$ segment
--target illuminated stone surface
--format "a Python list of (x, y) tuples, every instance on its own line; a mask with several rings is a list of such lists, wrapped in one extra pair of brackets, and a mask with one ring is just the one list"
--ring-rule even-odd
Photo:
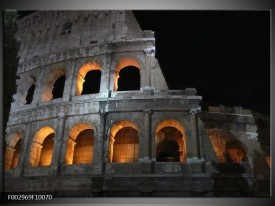
[[(57, 195), (102, 196), (220, 196), (269, 195), (269, 165), (270, 161), (268, 128), (269, 119), (240, 108), (210, 107), (208, 112), (201, 112), (200, 105), (202, 98), (193, 87), (178, 91), (169, 90), (155, 55), (155, 40), (153, 31), (142, 31), (131, 11), (38, 11), (20, 20), (16, 36), (20, 43), (17, 88), (12, 105), (5, 138), (6, 147), (5, 154), (5, 192), (53, 192)], [(139, 90), (119, 91), (119, 74), (126, 67), (134, 67), (140, 74)], [(82, 95), (86, 74), (93, 70), (100, 71), (99, 93)], [(59, 87), (56, 82), (64, 74), (65, 84), (61, 85), (62, 97), (53, 99), (53, 90)], [(34, 92), (31, 98), (28, 89), (35, 84)]]

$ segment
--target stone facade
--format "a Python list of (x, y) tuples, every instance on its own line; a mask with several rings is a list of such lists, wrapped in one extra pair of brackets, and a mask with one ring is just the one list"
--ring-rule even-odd
[[(20, 20), (16, 37), (20, 43), (17, 88), (12, 105), (5, 138), (6, 147), (5, 154), (5, 192), (52, 192), (58, 196), (76, 195), (83, 196), (198, 196), (216, 196), (269, 195), (269, 188), (259, 189), (258, 181), (269, 182), (269, 168), (264, 158), (269, 155), (268, 137), (263, 138), (263, 148), (258, 140), (257, 126), (252, 114), (239, 108), (242, 112), (229, 114), (214, 107), (208, 112), (200, 112), (200, 104), (202, 97), (197, 95), (196, 89), (190, 88), (183, 90), (169, 90), (155, 55), (155, 40), (153, 31), (142, 31), (131, 11), (38, 11)], [(121, 71), (129, 67), (138, 71), (140, 79), (137, 90), (120, 91)], [(100, 70), (99, 91), (88, 94), (83, 93), (88, 74)], [(225, 154), (236, 159), (225, 160)], [(63, 92), (55, 95), (58, 88)], [(231, 146), (226, 144), (232, 141)]]

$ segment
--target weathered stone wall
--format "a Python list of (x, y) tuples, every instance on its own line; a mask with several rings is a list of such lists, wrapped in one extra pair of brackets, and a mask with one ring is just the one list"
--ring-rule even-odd
[[(230, 142), (239, 142), (242, 146), (244, 150), (247, 157), (247, 160), (250, 164), (252, 170), (257, 174), (259, 179), (263, 178), (270, 179), (270, 168), (266, 159), (271, 149), (267, 146), (261, 146), (261, 141), (270, 139), (268, 134), (269, 127), (265, 127), (266, 134), (258, 133), (264, 130), (258, 126), (257, 121), (264, 118), (258, 114), (254, 115), (254, 113), (250, 110), (243, 109), (242, 107), (225, 107), (222, 105), (218, 107), (209, 107), (209, 111), (200, 113), (200, 117), (204, 123), (206, 130), (211, 141), (215, 151), (218, 157), (221, 162), (225, 161), (223, 155), (226, 151), (226, 144)], [(269, 120), (265, 116), (264, 121), (268, 124)]]

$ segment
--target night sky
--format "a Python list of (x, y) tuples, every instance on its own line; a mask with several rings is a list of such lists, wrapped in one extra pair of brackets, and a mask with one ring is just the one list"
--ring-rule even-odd
[(204, 110), (209, 105), (217, 105), (221, 104), (229, 106), (242, 106), (247, 109), (252, 109), (258, 112), (269, 114), (270, 110), (270, 15), (269, 11), (133, 11), (142, 29), (155, 31), (156, 45), (156, 55), (167, 82), (169, 89), (184, 89), (188, 87), (195, 87), (199, 94), (203, 96), (202, 106)]
[[(251, 109), (266, 114), (270, 114), (270, 11), (188, 11), (181, 10), (179, 11), (133, 11), (143, 31), (144, 30), (152, 30), (155, 32), (156, 44), (156, 55), (165, 78), (170, 90), (177, 89), (196, 88), (198, 92), (203, 98), (201, 106), (204, 110), (210, 105), (242, 106), (247, 109)], [(24, 16), (30, 12), (20, 12)]]

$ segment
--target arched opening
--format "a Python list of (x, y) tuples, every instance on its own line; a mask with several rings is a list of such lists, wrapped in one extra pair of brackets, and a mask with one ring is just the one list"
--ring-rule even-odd
[(118, 76), (118, 81), (117, 85), (118, 85), (117, 91), (125, 91), (136, 90), (140, 90), (140, 69), (134, 66), (128, 66), (121, 69)]
[(133, 128), (129, 127), (125, 127), (125, 128), (119, 130), (115, 136), (114, 139), (115, 140), (113, 148), (113, 158), (112, 162), (121, 162), (119, 163), (128, 162), (137, 162), (138, 160), (138, 148), (139, 144), (138, 131)]
[(32, 102), (35, 89), (35, 84), (32, 84), (28, 90), (27, 92), (26, 99), (26, 104), (31, 104), (31, 102)]
[(43, 142), (42, 147), (41, 153), (40, 157), (39, 166), (49, 166), (51, 163), (53, 149), (54, 143), (54, 133), (52, 133), (48, 135)]
[(66, 74), (64, 69), (54, 69), (50, 71), (50, 73), (45, 82), (43, 91), (42, 96), (42, 102), (46, 102), (51, 100), (53, 99), (62, 98), (65, 84)]
[(22, 140), (21, 138), (17, 143), (14, 149), (15, 149), (14, 153), (13, 154), (12, 163), (11, 161), (11, 166), (10, 168), (12, 169), (17, 167), (20, 153)]
[(219, 161), (219, 162), (223, 163), (226, 162), (225, 155), (225, 147), (227, 140), (227, 139), (223, 137), (220, 130), (212, 129), (207, 129), (207, 133), (211, 141), (212, 146), (214, 150)]
[(75, 125), (74, 125), (71, 130), (67, 141), (67, 146), (66, 150), (65, 163), (68, 164), (89, 164), (93, 162), (94, 137), (94, 128), (88, 123), (79, 123)]
[(17, 91), (16, 94), (13, 95), (13, 100), (19, 105), (31, 104), (31, 101), (32, 103), (35, 88), (36, 78), (33, 76), (27, 76), (23, 74), (18, 77), (20, 78), (16, 80), (17, 87)]
[(79, 133), (79, 134), (76, 139), (76, 144), (74, 150), (73, 160), (73, 164), (88, 164), (92, 163), (93, 157), (93, 150), (94, 136), (94, 132), (92, 129), (88, 129)]
[[(121, 91), (136, 90), (140, 90), (140, 82), (141, 76), (140, 72), (141, 66), (140, 62), (135, 58), (125, 58), (119, 61), (117, 65), (116, 66), (114, 77), (114, 91)], [(125, 71), (120, 71), (123, 70)]]
[(131, 162), (136, 162), (138, 161), (139, 151), (139, 143), (138, 128), (132, 123), (128, 121), (120, 121), (113, 126), (110, 133), (109, 152), (109, 158), (110, 162), (122, 163)]
[(246, 153), (243, 147), (239, 141), (231, 141), (227, 143), (226, 144), (226, 150), (225, 157), (227, 161), (227, 162), (240, 163), (242, 161), (248, 161), (247, 158)]
[(5, 169), (11, 169), (17, 167), (20, 155), (21, 146), (22, 140), (21, 134), (19, 132), (15, 132), (8, 135), (5, 140), (6, 140), (5, 151)]
[(90, 94), (99, 93), (100, 89), (101, 71), (99, 70), (92, 70), (87, 73), (84, 79), (85, 79), (85, 82), (83, 84), (83, 89), (81, 95)]
[(183, 152), (182, 149), (183, 144), (182, 135), (180, 131), (173, 127), (165, 127), (158, 132), (157, 137), (156, 154), (156, 158), (157, 162), (180, 162), (181, 157)]
[(76, 94), (77, 96), (85, 94), (88, 94), (99, 93), (100, 89), (101, 75), (101, 70), (100, 72), (101, 67), (98, 63), (94, 62), (91, 62), (84, 64), (79, 70), (76, 81)]
[(156, 161), (159, 162), (179, 162), (184, 163), (186, 160), (186, 136), (184, 127), (177, 121), (175, 120), (165, 120), (160, 123), (156, 128)]
[(48, 127), (44, 127), (42, 128), (36, 132), (34, 139), (32, 143), (31, 151), (30, 152), (30, 156), (29, 160), (30, 166), (49, 166), (51, 163), (52, 156), (54, 143), (54, 131), (52, 128)]
[(64, 89), (65, 82), (66, 78), (65, 75), (63, 75), (59, 77), (55, 82), (53, 86), (53, 92), (52, 90), (53, 99), (62, 98)]

